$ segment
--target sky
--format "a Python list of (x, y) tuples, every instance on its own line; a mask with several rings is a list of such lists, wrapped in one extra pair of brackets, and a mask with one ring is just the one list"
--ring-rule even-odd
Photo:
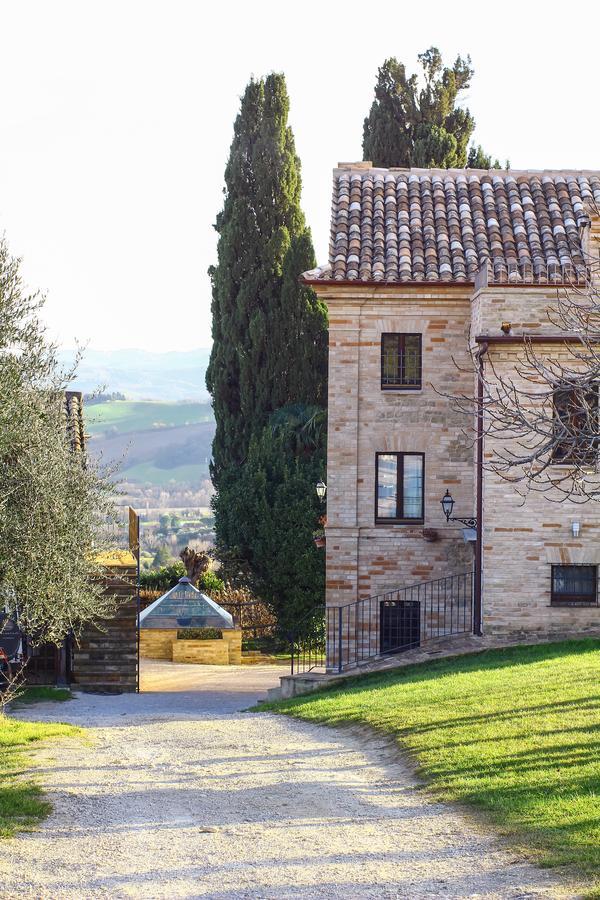
[(22, 258), (25, 283), (47, 293), (44, 315), (50, 335), (66, 347), (81, 341), (98, 350), (134, 347), (154, 351), (196, 348), (210, 345), (210, 283), (206, 273), (216, 254), (215, 217), (222, 203), (223, 174), (241, 94), (250, 77), (284, 71), (292, 104), (290, 117), (303, 170), (303, 206), (313, 234), (318, 262), (326, 262), (332, 170), (338, 161), (361, 160), (362, 122), (371, 104), (377, 67), (392, 54), (414, 70), (418, 53), (435, 44), (449, 63), (459, 54), (470, 54), (476, 75), (464, 101), (476, 118), (475, 142), (514, 168), (600, 168), (597, 43), (600, 3), (576, 0), (567, 5), (546, 0), (467, 7), (445, 2), (313, 2), (153, 0), (0, 0), (2, 48), (0, 55), (0, 232), (5, 232), (13, 253)]

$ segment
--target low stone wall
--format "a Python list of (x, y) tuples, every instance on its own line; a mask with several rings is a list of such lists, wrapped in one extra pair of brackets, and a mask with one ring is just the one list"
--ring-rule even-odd
[(242, 665), (242, 631), (238, 629), (224, 630), (222, 639), (200, 640), (177, 640), (177, 630), (146, 629), (142, 628), (140, 632), (140, 656), (144, 658), (159, 659), (168, 659), (177, 662), (211, 665)]
[(172, 646), (172, 657), (174, 662), (216, 665), (229, 665), (229, 646), (227, 641), (223, 639), (215, 639), (213, 640), (176, 640)]
[(177, 640), (177, 630), (170, 630), (148, 629), (140, 628), (140, 656), (145, 658), (156, 659), (166, 659), (170, 660), (173, 658), (172, 647), (173, 643)]

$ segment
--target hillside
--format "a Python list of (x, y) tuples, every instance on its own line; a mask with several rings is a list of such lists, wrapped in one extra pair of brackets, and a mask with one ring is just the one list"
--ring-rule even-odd
[(105, 462), (119, 464), (119, 477), (126, 482), (164, 487), (174, 483), (180, 486), (198, 487), (208, 476), (208, 466), (215, 426), (210, 404), (191, 402), (174, 403), (155, 401), (111, 401), (86, 407), (86, 428), (90, 436), (89, 449), (91, 454)]
[(140, 401), (115, 401), (86, 406), (86, 425), (89, 433), (95, 435), (108, 433), (121, 435), (133, 432), (188, 426), (203, 422), (213, 422), (213, 414), (210, 404), (193, 402)]

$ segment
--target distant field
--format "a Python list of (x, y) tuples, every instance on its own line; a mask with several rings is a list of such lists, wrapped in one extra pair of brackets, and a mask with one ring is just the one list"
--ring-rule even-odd
[(135, 484), (146, 484), (167, 489), (183, 485), (198, 486), (209, 477), (209, 464), (215, 427), (211, 405), (197, 402), (135, 401), (112, 401), (86, 406), (86, 430), (90, 434), (89, 449), (91, 455), (105, 463), (116, 462), (121, 480)]
[(86, 428), (90, 434), (97, 435), (110, 431), (114, 433), (123, 434), (145, 430), (178, 427), (212, 421), (213, 417), (211, 405), (194, 402), (173, 403), (158, 401), (111, 401), (103, 403), (86, 406)]
[(137, 483), (150, 483), (154, 485), (165, 486), (172, 482), (191, 484), (198, 484), (208, 477), (208, 466), (197, 464), (182, 465), (167, 469), (157, 467), (149, 463), (141, 463), (122, 470), (121, 476), (125, 481)]

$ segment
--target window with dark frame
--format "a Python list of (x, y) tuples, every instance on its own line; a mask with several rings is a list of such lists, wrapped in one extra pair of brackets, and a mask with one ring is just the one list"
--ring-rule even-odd
[(557, 605), (597, 605), (597, 565), (552, 565), (551, 584), (551, 603)]
[(381, 390), (420, 390), (422, 386), (422, 334), (383, 333), (381, 337)]
[(422, 523), (424, 519), (424, 453), (376, 453), (376, 476), (375, 519), (376, 523)]
[(598, 431), (598, 389), (588, 387), (579, 389), (570, 385), (564, 388), (557, 387), (553, 395), (554, 436), (555, 442), (552, 452), (552, 461), (556, 464), (569, 464), (595, 466), (597, 462), (599, 446)]

